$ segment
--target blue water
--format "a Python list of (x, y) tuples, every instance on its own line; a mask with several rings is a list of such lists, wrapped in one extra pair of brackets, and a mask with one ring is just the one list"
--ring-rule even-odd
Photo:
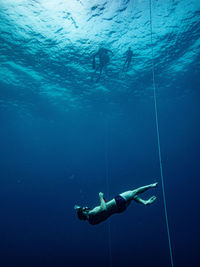
[[(70, 0), (66, 1), (60, 0), (0, 0), (0, 77), (0, 259), (0, 266), (6, 267), (59, 266), (77, 267), (128, 266), (171, 266), (163, 202), (159, 163), (153, 91), (150, 19), (149, 0)], [(152, 35), (153, 41), (158, 117), (165, 189), (174, 263), (174, 266), (200, 267), (199, 242), (199, 231), (200, 219), (199, 212), (200, 140), (200, 94), (200, 2), (196, 0), (152, 0)], [(93, 207), (98, 204), (98, 193), (102, 190), (108, 200), (119, 193), (156, 181), (160, 182), (158, 188), (150, 190), (142, 197), (158, 196), (156, 202), (150, 206), (143, 206), (134, 202), (124, 213), (112, 216), (110, 220), (96, 226), (92, 226), (78, 219), (73, 208), (75, 204)], [(98, 73), (93, 80), (92, 55), (99, 50), (99, 45), (113, 51), (109, 64), (97, 83)], [(124, 54), (130, 45), (134, 54), (129, 70), (121, 71), (125, 60)]]

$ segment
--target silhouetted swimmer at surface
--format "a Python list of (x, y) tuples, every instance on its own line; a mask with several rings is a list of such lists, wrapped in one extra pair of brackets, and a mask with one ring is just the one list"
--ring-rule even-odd
[[(93, 59), (92, 66), (95, 71), (93, 74), (92, 78), (93, 80), (94, 73), (95, 75), (97, 71), (99, 71), (99, 75), (96, 81), (97, 82), (101, 77), (102, 72), (105, 67), (107, 66), (110, 61), (109, 53), (112, 54), (113, 54), (112, 51), (109, 50), (104, 48), (99, 48), (98, 52), (93, 55)], [(100, 57), (99, 58), (99, 63), (97, 67), (96, 65), (96, 56)]]
[(123, 66), (123, 70), (122, 68), (123, 72), (125, 70), (125, 66), (127, 71), (129, 67), (132, 59), (133, 53), (131, 49), (131, 48), (130, 46), (126, 52), (126, 58), (125, 62)]
[(80, 220), (87, 220), (91, 225), (95, 225), (100, 223), (104, 221), (112, 215), (116, 213), (120, 213), (126, 210), (126, 209), (130, 204), (132, 200), (139, 203), (146, 205), (152, 204), (156, 199), (156, 196), (153, 196), (146, 200), (141, 199), (138, 195), (148, 190), (149, 189), (156, 187), (158, 183), (152, 183), (154, 184), (147, 185), (134, 190), (128, 191), (125, 192), (120, 194), (111, 200), (107, 202), (104, 198), (103, 196), (104, 194), (100, 192), (99, 195), (100, 202), (100, 206), (95, 207), (91, 209), (87, 207), (82, 207), (75, 205), (74, 208), (77, 212), (77, 215)]

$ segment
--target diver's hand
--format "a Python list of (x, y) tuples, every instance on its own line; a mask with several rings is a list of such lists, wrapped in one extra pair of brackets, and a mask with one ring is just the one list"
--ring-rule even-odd
[(104, 193), (100, 192), (99, 193), (99, 197), (102, 198), (103, 198)]

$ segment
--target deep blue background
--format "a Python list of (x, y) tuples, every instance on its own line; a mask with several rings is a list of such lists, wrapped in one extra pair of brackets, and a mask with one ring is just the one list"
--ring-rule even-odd
[[(40, 109), (33, 111), (34, 117), (20, 116), (14, 108), (1, 109), (1, 128), (0, 137), (1, 157), (0, 162), (1, 166), (1, 218), (0, 222), (1, 240), (0, 248), (1, 258), (1, 266), (109, 266), (109, 235), (111, 239), (112, 261), (114, 266), (170, 266), (168, 245), (165, 222), (159, 168), (153, 98), (145, 101), (137, 101), (126, 106), (126, 114), (118, 115), (110, 111), (104, 114), (94, 113), (74, 113), (62, 114), (52, 113), (51, 120)], [(199, 234), (199, 205), (198, 201), (199, 189), (199, 110), (198, 91), (184, 98), (174, 99), (158, 99), (158, 106), (161, 146), (167, 203), (172, 244), (175, 266), (199, 266), (198, 240)], [(111, 229), (110, 234), (107, 221), (95, 227), (78, 220), (73, 209), (74, 204), (81, 204), (91, 206), (98, 204), (98, 192), (102, 191), (112, 197), (120, 192), (150, 183), (159, 180), (159, 187), (146, 193), (146, 197), (156, 193), (158, 199), (154, 205), (146, 207), (133, 203), (126, 212), (120, 215), (114, 215), (110, 220)], [(106, 181), (106, 171), (108, 167), (108, 181)], [(109, 182), (109, 194), (106, 186)]]

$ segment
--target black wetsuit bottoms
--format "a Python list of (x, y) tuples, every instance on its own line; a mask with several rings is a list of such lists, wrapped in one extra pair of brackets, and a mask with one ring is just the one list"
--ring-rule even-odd
[(115, 199), (118, 210), (118, 213), (123, 212), (126, 208), (126, 200), (120, 195), (117, 196), (113, 199)]

